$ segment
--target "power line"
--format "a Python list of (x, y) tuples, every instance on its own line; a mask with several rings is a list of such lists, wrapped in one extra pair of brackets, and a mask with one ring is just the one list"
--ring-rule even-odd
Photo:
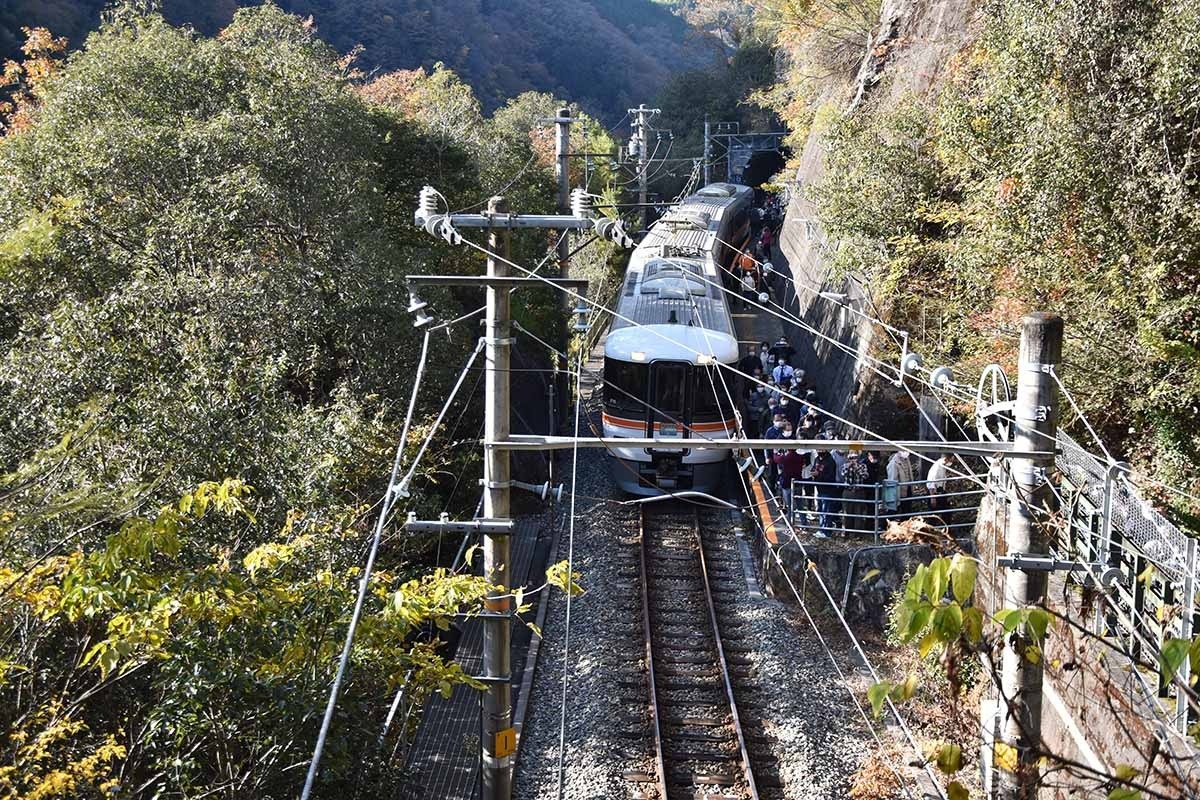
[[(567, 562), (565, 627), (563, 653), (563, 669), (558, 758), (557, 783), (557, 797), (562, 800), (564, 789), (566, 713), (567, 705), (568, 679), (570, 669), (569, 656), (572, 587), (573, 583), (574, 533), (578, 456), (578, 446), (573, 449), (572, 462), (571, 496), (568, 527), (568, 555)], [(582, 403), (577, 400), (575, 418), (575, 438), (578, 443)], [(576, 386), (578, 386), (582, 368), (583, 350), (578, 354), (576, 374)]]

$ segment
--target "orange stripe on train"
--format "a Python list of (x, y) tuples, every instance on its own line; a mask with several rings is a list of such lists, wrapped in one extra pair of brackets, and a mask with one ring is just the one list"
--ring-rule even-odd
[[(603, 423), (615, 427), (626, 428), (645, 432), (645, 421), (614, 417), (604, 412), (602, 416)], [(730, 419), (723, 422), (693, 423), (688, 429), (695, 432), (731, 431), (736, 429), (735, 420)], [(655, 422), (654, 430), (660, 430), (661, 423)]]

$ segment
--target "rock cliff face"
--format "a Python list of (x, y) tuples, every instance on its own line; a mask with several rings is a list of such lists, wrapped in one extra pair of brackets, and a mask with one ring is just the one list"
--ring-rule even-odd
[[(887, 330), (819, 296), (819, 292), (842, 294), (852, 308), (871, 315), (873, 299), (858, 281), (833, 274), (828, 261), (837, 244), (827, 238), (817, 220), (817, 214), (806, 189), (822, 178), (824, 157), (823, 130), (815, 126), (804, 146), (794, 178), (795, 185), (779, 245), (797, 283), (797, 296), (792, 309), (807, 323), (835, 341), (836, 345), (798, 329), (796, 335), (809, 377), (822, 389), (821, 398), (832, 410), (866, 420), (886, 434), (912, 434), (915, 414), (906, 420), (888, 412), (895, 407), (895, 389), (872, 370), (862, 356), (876, 352)], [(971, 42), (976, 30), (977, 0), (882, 0), (879, 21), (856, 76), (825, 86), (824, 99), (851, 113), (869, 98), (885, 103), (907, 102), (912, 95), (926, 96), (937, 91), (938, 84), (955, 55)]]

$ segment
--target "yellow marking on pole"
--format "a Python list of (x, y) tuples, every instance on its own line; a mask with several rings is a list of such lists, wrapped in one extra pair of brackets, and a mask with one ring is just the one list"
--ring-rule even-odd
[(503, 758), (513, 754), (516, 749), (516, 733), (514, 728), (512, 727), (496, 732), (495, 737), (494, 751), (497, 758)]

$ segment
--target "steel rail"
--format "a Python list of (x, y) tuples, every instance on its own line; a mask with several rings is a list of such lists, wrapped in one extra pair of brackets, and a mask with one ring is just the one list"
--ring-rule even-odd
[(653, 637), (650, 617), (648, 572), (646, 553), (646, 508), (642, 506), (639, 517), (639, 550), (643, 627), (650, 700), (650, 713), (654, 737), (657, 786), (660, 800), (669, 800), (664, 756), (662, 742), (662, 734), (655, 674), (653, 650)]
[[(746, 783), (746, 800), (760, 800), (753, 772), (753, 768), (734, 694), (733, 684), (720, 631), (704, 549), (698, 511), (693, 505), (690, 525), (699, 565), (699, 584), (703, 590), (707, 615), (716, 652), (716, 662), (729, 711), (729, 720), (735, 734), (742, 766), (742, 778)], [(647, 534), (651, 522), (647, 520), (654, 509), (645, 505), (640, 506), (639, 551), (641, 578), (642, 612), (649, 687), (650, 710), (654, 737), (658, 790), (662, 800), (670, 800), (671, 795), (664, 748), (662, 720), (654, 659), (654, 634), (650, 610), (650, 580)], [(728, 797), (720, 793), (713, 797)]]
[(699, 511), (693, 505), (693, 532), (695, 536), (705, 597), (718, 657), (718, 663), (733, 721), (733, 727), (736, 735), (751, 800), (760, 800), (734, 694), (712, 595), (699, 519)]

